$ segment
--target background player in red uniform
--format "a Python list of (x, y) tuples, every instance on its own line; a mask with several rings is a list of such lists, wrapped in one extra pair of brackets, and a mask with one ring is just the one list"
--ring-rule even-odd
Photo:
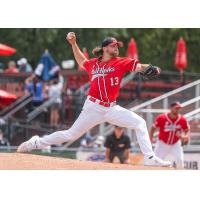
[[(75, 33), (71, 32), (67, 34), (67, 40), (71, 45), (75, 58), (79, 66), (88, 72), (91, 84), (89, 92), (81, 113), (70, 129), (56, 132), (42, 138), (35, 136), (26, 142), (22, 143), (18, 148), (18, 152), (27, 152), (36, 149), (41, 149), (53, 144), (58, 144), (75, 140), (77, 139), (90, 129), (98, 124), (106, 122), (122, 127), (133, 129), (135, 130), (141, 150), (144, 155), (144, 164), (152, 166), (171, 166), (170, 162), (162, 160), (155, 156), (154, 152), (153, 152), (147, 129), (145, 120), (136, 114), (116, 104), (116, 99), (118, 95), (121, 81), (125, 73), (132, 71), (142, 71), (150, 65), (146, 64), (140, 64), (136, 59), (118, 57), (119, 53), (118, 47), (122, 47), (122, 43), (117, 41), (115, 38), (107, 38), (102, 42), (101, 47), (95, 48), (93, 52), (97, 58), (87, 59), (81, 51), (77, 44)], [(159, 68), (156, 68), (156, 74), (160, 74)]]
[(153, 135), (156, 129), (159, 128), (158, 140), (156, 144), (155, 150), (155, 154), (159, 157), (163, 159), (169, 154), (173, 156), (175, 160), (176, 165), (179, 169), (184, 167), (184, 158), (183, 149), (181, 145), (181, 142), (186, 145), (189, 141), (189, 130), (190, 128), (188, 123), (184, 116), (182, 116), (179, 112), (181, 105), (179, 102), (175, 102), (171, 104), (171, 108), (169, 113), (165, 113), (158, 116), (155, 121), (151, 128), (150, 135), (151, 141), (153, 141)]

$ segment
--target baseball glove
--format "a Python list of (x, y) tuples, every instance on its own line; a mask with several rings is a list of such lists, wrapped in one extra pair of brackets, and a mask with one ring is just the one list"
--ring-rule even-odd
[(150, 65), (146, 67), (143, 71), (140, 72), (143, 78), (147, 80), (150, 79), (157, 77), (160, 73), (161, 69), (158, 67), (154, 66), (150, 64)]
[(181, 142), (181, 146), (184, 146), (189, 144), (189, 139), (182, 139)]

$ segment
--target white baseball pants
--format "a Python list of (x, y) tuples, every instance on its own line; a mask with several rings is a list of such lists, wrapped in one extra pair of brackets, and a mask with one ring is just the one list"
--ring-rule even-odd
[(164, 159), (168, 156), (172, 156), (174, 158), (177, 168), (183, 168), (184, 166), (184, 156), (183, 149), (181, 145), (181, 142), (179, 141), (176, 143), (172, 145), (165, 144), (163, 141), (159, 140), (158, 140), (155, 147), (155, 155), (162, 159)]
[(39, 139), (37, 142), (37, 148), (41, 149), (47, 146), (55, 144), (60, 144), (65, 142), (69, 142), (77, 139), (90, 129), (95, 126), (104, 122), (108, 122), (108, 123), (122, 127), (133, 129), (135, 130), (138, 141), (142, 152), (145, 156), (149, 157), (154, 155), (149, 137), (148, 131), (147, 129), (145, 120), (136, 114), (118, 105), (111, 107), (104, 107), (98, 104), (91, 101), (87, 97), (87, 99), (79, 116), (75, 122), (69, 130), (58, 131)]

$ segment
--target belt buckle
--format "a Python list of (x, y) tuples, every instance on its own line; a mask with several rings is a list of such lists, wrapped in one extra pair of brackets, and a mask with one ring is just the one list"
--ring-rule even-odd
[(110, 107), (110, 103), (106, 102), (103, 102), (105, 108), (106, 107)]

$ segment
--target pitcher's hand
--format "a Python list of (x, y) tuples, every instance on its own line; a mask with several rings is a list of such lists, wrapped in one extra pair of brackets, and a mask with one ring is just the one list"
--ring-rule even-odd
[(66, 37), (66, 40), (72, 45), (76, 43), (76, 36), (74, 32), (69, 32)]

